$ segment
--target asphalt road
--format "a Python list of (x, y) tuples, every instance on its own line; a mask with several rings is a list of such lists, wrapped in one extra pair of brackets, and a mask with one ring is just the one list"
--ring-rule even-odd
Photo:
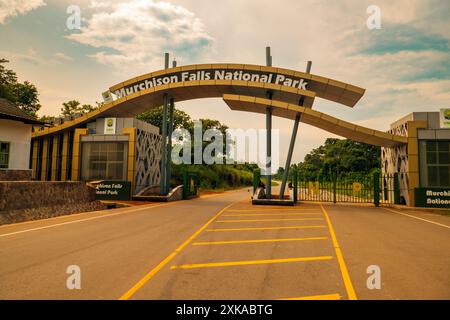
[[(450, 299), (450, 217), (366, 206), (337, 205), (313, 203), (301, 203), (294, 207), (250, 206), (250, 192), (245, 189), (188, 201), (147, 205), (67, 216), (0, 227), (0, 299), (310, 299)], [(66, 284), (69, 275), (65, 272), (70, 265), (79, 266), (81, 271), (81, 289), (68, 290)], [(380, 289), (369, 289), (367, 267), (377, 265), (381, 273)]]

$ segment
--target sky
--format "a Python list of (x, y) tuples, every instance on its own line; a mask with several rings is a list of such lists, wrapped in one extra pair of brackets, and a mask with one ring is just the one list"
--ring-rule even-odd
[[(159, 1), (153, 0), (0, 0), (0, 57), (10, 61), (9, 67), (16, 71), (20, 81), (28, 80), (37, 86), (42, 107), (38, 115), (58, 115), (63, 102), (74, 99), (91, 104), (102, 101), (101, 93), (113, 85), (133, 77), (163, 68), (163, 52), (169, 52), (179, 65), (199, 63), (234, 63), (265, 64), (265, 46), (271, 46), (274, 66), (304, 71), (308, 60), (312, 61), (312, 73), (366, 88), (366, 94), (353, 109), (317, 98), (313, 108), (354, 123), (385, 131), (389, 129), (389, 124), (411, 112), (418, 111), (436, 111), (450, 106), (450, 1), (398, 0), (335, 0), (226, 0), (216, 1), (182, 0)], [(217, 119), (232, 128), (265, 128), (265, 116), (230, 110), (221, 99), (203, 99), (178, 103), (177, 107), (187, 112), (193, 119), (206, 118)], [(323, 143), (327, 137), (337, 137), (327, 132), (301, 123), (293, 158), (294, 163), (301, 161), (306, 154)], [(286, 155), (293, 124), (291, 120), (274, 118), (273, 127), (280, 130), (280, 150), (281, 160)], [(368, 9), (373, 4), (380, 9), (380, 29), (369, 29), (366, 23), (372, 13)], [(69, 26), (74, 7), (81, 9), (80, 30)]]

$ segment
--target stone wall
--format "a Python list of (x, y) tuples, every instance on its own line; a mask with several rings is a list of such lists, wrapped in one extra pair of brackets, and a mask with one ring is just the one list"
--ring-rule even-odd
[(4, 169), (0, 169), (0, 181), (27, 181), (31, 180), (32, 176), (32, 170), (24, 170)]
[(0, 224), (11, 223), (45, 218), (88, 211), (93, 211), (106, 209), (106, 206), (95, 200), (95, 190), (89, 187), (83, 182), (58, 182), (36, 181), (0, 181)]

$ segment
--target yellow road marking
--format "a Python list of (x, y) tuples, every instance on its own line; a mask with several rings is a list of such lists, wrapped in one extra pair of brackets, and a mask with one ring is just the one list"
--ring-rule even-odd
[(353, 287), (345, 262), (339, 245), (333, 228), (330, 220), (326, 210), (321, 203), (320, 206), (325, 216), (328, 226), (336, 255), (340, 268), (341, 273), (347, 293), (349, 300), (356, 300), (357, 298), (356, 294)]
[(433, 224), (443, 227), (448, 228), (450, 228), (450, 226), (433, 221), (418, 217), (404, 213), (390, 209), (386, 208), (382, 208), (393, 213), (395, 213), (406, 216), (412, 218), (427, 222)]
[(255, 212), (274, 211), (297, 211), (312, 210), (316, 211), (319, 209), (317, 208), (277, 208), (279, 209), (273, 208), (263, 208), (259, 209), (237, 209), (227, 210), (227, 212)]
[[(149, 206), (139, 206), (139, 208), (132, 209), (124, 211), (109, 213), (97, 216), (82, 219), (72, 220), (64, 222), (28, 229), (12, 232), (4, 234), (0, 234), (0, 237), (4, 237), (19, 234), (28, 232), (41, 230), (66, 225), (87, 221), (95, 220), (98, 219), (131, 213), (141, 211), (158, 207), (166, 206), (175, 204), (176, 202), (167, 203)], [(91, 213), (98, 212), (99, 211), (94, 211)], [(70, 217), (67, 215), (63, 217)], [(38, 220), (32, 222), (38, 222)], [(58, 218), (57, 216), (53, 218)], [(42, 220), (44, 221), (48, 219)]]
[(324, 220), (321, 218), (289, 218), (285, 219), (253, 219), (233, 220), (219, 220), (215, 222), (218, 223), (231, 223), (250, 222), (263, 222), (270, 221), (268, 222), (279, 221), (301, 221), (320, 220)]
[(206, 228), (221, 214), (230, 207), (236, 203), (232, 203), (222, 209), (213, 217), (205, 224), (192, 235), (182, 244), (177, 248), (168, 256), (149, 272), (130, 289), (119, 298), (119, 300), (127, 300), (133, 295), (154, 276), (158, 272), (178, 254), (182, 250)]
[(316, 213), (270, 213), (246, 214), (223, 214), (222, 217), (230, 217), (249, 216), (296, 216), (315, 215), (319, 215), (322, 213), (318, 212)]
[(208, 229), (204, 231), (211, 232), (216, 232), (235, 231), (241, 231), (262, 230), (270, 230), (291, 229), (299, 229), (320, 228), (324, 228), (327, 226), (323, 225), (318, 225), (316, 226), (295, 226), (275, 227), (262, 227), (242, 228), (229, 228), (209, 229)]
[(341, 297), (340, 294), (336, 293), (337, 294), (330, 294), (322, 295), (310, 296), (298, 297), (288, 298), (276, 299), (279, 300), (340, 300)]
[(292, 258), (276, 259), (258, 260), (236, 261), (223, 262), (207, 263), (194, 264), (174, 265), (170, 267), (171, 270), (176, 269), (184, 269), (201, 268), (216, 267), (239, 266), (246, 265), (269, 264), (297, 262), (315, 261), (324, 260), (328, 260), (332, 259), (332, 256), (319, 256), (317, 257), (308, 257)]
[(243, 240), (222, 241), (204, 242), (196, 242), (192, 244), (197, 246), (202, 245), (212, 245), (233, 244), (255, 243), (277, 242), (301, 241), (318, 240), (324, 240), (329, 239), (326, 237), (309, 237), (305, 238), (289, 238), (269, 239), (265, 239)]

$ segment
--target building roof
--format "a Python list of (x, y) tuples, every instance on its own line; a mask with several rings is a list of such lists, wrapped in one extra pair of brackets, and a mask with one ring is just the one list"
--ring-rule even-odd
[(0, 119), (6, 119), (18, 121), (26, 123), (26, 124), (45, 125), (45, 123), (37, 120), (37, 119), (29, 115), (9, 101), (3, 98), (0, 98)]

